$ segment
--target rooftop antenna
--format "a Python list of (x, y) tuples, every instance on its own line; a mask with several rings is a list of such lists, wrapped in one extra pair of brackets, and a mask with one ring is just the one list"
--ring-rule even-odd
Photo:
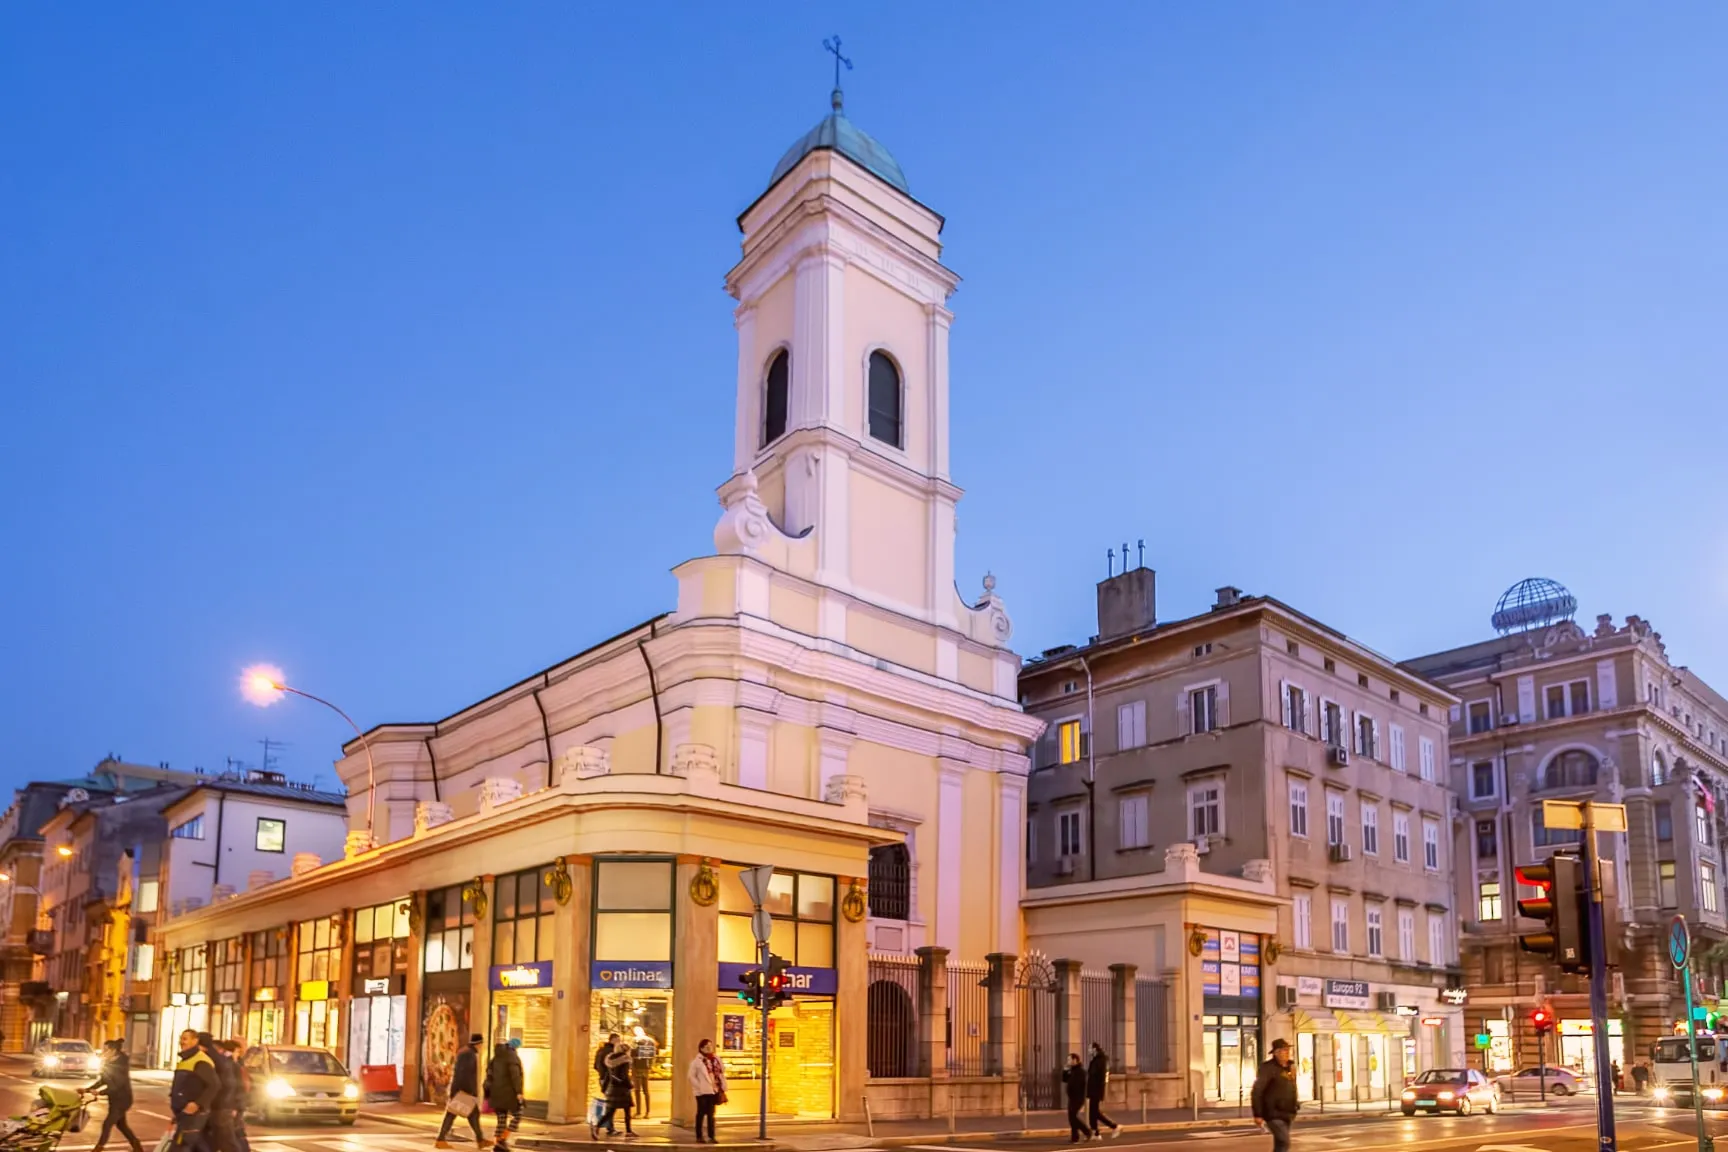
[(263, 747), (263, 752), (260, 769), (265, 772), (272, 772), (277, 770), (278, 758), (272, 754), (272, 749), (284, 749), (290, 746), (288, 743), (274, 740), (267, 737), (258, 741)]
[(1114, 570), (1114, 548), (1107, 550), (1107, 576), (1112, 577), (1115, 575)]
[(1144, 568), (1144, 539), (1137, 540), (1137, 552), (1138, 558), (1137, 563), (1137, 567)]

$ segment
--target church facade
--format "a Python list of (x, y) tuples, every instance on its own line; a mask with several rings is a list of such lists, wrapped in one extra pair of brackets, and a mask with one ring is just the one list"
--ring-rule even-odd
[[(957, 591), (954, 555), (956, 487), (949, 471), (948, 298), (958, 280), (941, 262), (941, 217), (913, 197), (893, 156), (850, 123), (835, 91), (832, 111), (783, 156), (764, 191), (739, 219), (743, 253), (725, 282), (738, 307), (737, 417), (711, 552), (676, 567), (676, 607), (441, 720), (378, 727), (348, 746), (337, 768), (349, 792), (350, 852), (340, 861), (299, 860), (293, 877), (170, 919), (161, 930), (158, 1007), (243, 1004), (248, 1040), (323, 1044), (411, 1099), (440, 1099), (455, 1049), (472, 1030), (493, 1043), (520, 1042), (531, 1106), (553, 1118), (580, 1116), (594, 1092), (590, 1056), (611, 1031), (631, 1039), (652, 1115), (693, 1116), (685, 1069), (703, 1039), (713, 1039), (729, 1071), (729, 1112), (756, 1112), (766, 1038), (771, 1114), (862, 1118), (871, 951), (971, 961), (1019, 951), (1028, 749), (1044, 725), (1019, 709), (1010, 620), (990, 578), (973, 598)], [(736, 994), (758, 955), (741, 871), (763, 864), (776, 869), (766, 902), (772, 951), (790, 962), (794, 998), (762, 1025)]]

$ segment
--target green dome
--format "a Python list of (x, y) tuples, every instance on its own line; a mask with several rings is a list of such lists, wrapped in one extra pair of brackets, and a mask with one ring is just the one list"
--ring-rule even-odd
[(776, 166), (770, 179), (770, 188), (789, 172), (805, 157), (815, 151), (825, 149), (836, 151), (903, 193), (910, 194), (906, 180), (899, 164), (885, 147), (852, 124), (842, 112), (842, 92), (837, 87), (832, 94), (833, 111), (787, 150)]

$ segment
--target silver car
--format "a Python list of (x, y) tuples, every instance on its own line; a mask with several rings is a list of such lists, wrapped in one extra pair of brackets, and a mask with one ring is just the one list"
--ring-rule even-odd
[(40, 1043), (33, 1052), (32, 1075), (38, 1078), (77, 1078), (91, 1076), (98, 1070), (100, 1063), (94, 1050), (86, 1040), (51, 1038)]
[(1500, 1089), (1504, 1099), (1538, 1099), (1545, 1086), (1546, 1094), (1554, 1096), (1569, 1096), (1578, 1094), (1584, 1087), (1582, 1078), (1570, 1068), (1549, 1065), (1544, 1067), (1530, 1066), (1495, 1078), (1495, 1083)]

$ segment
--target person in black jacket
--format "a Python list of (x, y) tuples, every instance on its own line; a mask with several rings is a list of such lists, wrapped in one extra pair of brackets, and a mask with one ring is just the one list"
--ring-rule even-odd
[[(480, 1119), (479, 1101), (478, 1050), (483, 1038), (480, 1033), (470, 1035), (468, 1043), (456, 1056), (448, 1088), (447, 1099), (454, 1099), (458, 1093), (467, 1094), (471, 1107), (465, 1118), (472, 1131), (478, 1148), (485, 1149), (488, 1144), (483, 1135)], [(443, 1150), (453, 1147), (448, 1140), (458, 1113), (446, 1110), (435, 1146)]]
[(1120, 1136), (1121, 1127), (1103, 1112), (1102, 1107), (1109, 1075), (1109, 1058), (1100, 1044), (1094, 1041), (1087, 1073), (1088, 1126), (1091, 1137), (1098, 1138), (1101, 1134), (1100, 1125), (1108, 1127), (1114, 1136)]
[(1087, 1099), (1088, 1075), (1079, 1053), (1071, 1053), (1069, 1063), (1064, 1072), (1062, 1078), (1066, 1093), (1067, 1110), (1071, 1133), (1070, 1143), (1077, 1143), (1090, 1137), (1090, 1131), (1081, 1114)]
[(1299, 1108), (1291, 1049), (1287, 1040), (1280, 1038), (1273, 1041), (1271, 1058), (1261, 1064), (1251, 1095), (1252, 1112), (1257, 1126), (1270, 1132), (1273, 1138), (1272, 1152), (1286, 1152), (1289, 1148), (1290, 1128)]
[(234, 1075), (231, 1115), (234, 1142), (240, 1152), (252, 1152), (245, 1126), (245, 1114), (250, 1085), (250, 1074), (243, 1063), (240, 1043), (232, 1039), (218, 1040), (216, 1046), (232, 1067)]
[(107, 1111), (93, 1152), (101, 1152), (112, 1132), (116, 1130), (127, 1140), (133, 1152), (142, 1152), (141, 1143), (127, 1123), (127, 1113), (133, 1102), (133, 1093), (130, 1078), (129, 1057), (124, 1053), (122, 1041), (116, 1039), (105, 1042), (102, 1067), (97, 1079), (87, 1090), (97, 1091), (106, 1096)]
[(523, 1102), (524, 1071), (520, 1058), (511, 1043), (497, 1043), (485, 1076), (485, 1095), (497, 1118), (494, 1146), (498, 1152), (508, 1152), (508, 1135), (519, 1127)]
[(170, 1106), (176, 1126), (175, 1146), (183, 1152), (203, 1152), (208, 1147), (205, 1128), (222, 1090), (220, 1076), (212, 1059), (199, 1044), (197, 1033), (189, 1029), (180, 1033), (178, 1061), (175, 1066), (170, 1092)]
[(200, 1046), (213, 1062), (218, 1075), (220, 1091), (210, 1111), (207, 1133), (216, 1152), (241, 1152), (236, 1133), (235, 1116), (237, 1109), (242, 1106), (238, 1065), (219, 1046), (210, 1032), (197, 1032)]

